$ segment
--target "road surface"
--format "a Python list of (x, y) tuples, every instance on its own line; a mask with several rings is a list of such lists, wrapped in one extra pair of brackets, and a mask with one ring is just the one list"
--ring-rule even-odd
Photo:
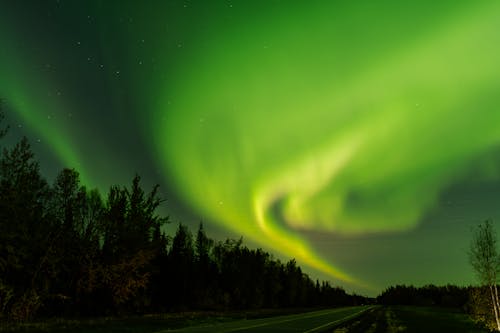
[(239, 320), (227, 323), (197, 326), (174, 330), (163, 330), (156, 333), (193, 333), (210, 332), (225, 333), (236, 332), (240, 333), (267, 332), (278, 332), (280, 333), (291, 332), (312, 333), (323, 332), (345, 321), (357, 317), (373, 306), (359, 306), (353, 307), (331, 309), (291, 315), (249, 320)]

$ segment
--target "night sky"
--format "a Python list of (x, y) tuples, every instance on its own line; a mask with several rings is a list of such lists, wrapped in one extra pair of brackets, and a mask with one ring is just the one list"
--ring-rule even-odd
[[(203, 220), (210, 235), (219, 239), (242, 237), (249, 246), (262, 248), (285, 260), (294, 258), (312, 278), (328, 279), (350, 291), (373, 295), (392, 284), (467, 284), (475, 282), (467, 257), (471, 227), (486, 219), (500, 220), (500, 3), (493, 1), (206, 1), (46, 1), (0, 0), (0, 93), (11, 132), (2, 145), (13, 144), (24, 134), (30, 139), (44, 175), (51, 181), (62, 167), (75, 167), (88, 187), (98, 187), (104, 194), (111, 184), (129, 184), (137, 171), (148, 187), (158, 182), (167, 201), (163, 210), (175, 222), (182, 222), (194, 228)], [(174, 223), (165, 228), (173, 234)]]

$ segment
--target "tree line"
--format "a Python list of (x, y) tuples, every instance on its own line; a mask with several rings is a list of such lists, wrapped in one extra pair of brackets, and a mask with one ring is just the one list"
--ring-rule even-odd
[(453, 285), (437, 286), (431, 284), (420, 287), (416, 287), (411, 285), (401, 285), (391, 286), (384, 290), (377, 298), (377, 303), (385, 305), (404, 305), (452, 307), (468, 311), (470, 304), (470, 296), (471, 290), (475, 287), (461, 287)]
[(91, 316), (172, 311), (195, 309), (234, 309), (355, 305), (367, 302), (364, 297), (347, 294), (342, 288), (333, 286), (328, 282), (312, 281), (293, 259), (283, 263), (261, 249), (248, 249), (241, 238), (216, 241), (207, 236), (201, 223), (194, 237), (187, 226), (180, 224), (172, 238), (164, 232), (168, 218), (158, 214), (157, 209), (163, 201), (156, 185), (148, 192), (142, 188), (139, 175), (134, 177), (130, 186), (112, 186), (104, 197), (95, 189), (87, 189), (80, 181), (79, 173), (73, 169), (62, 169), (51, 185), (42, 175), (27, 138), (23, 139), (13, 147), (4, 148), (0, 160), (0, 318), (14, 320), (28, 320), (38, 316)]
[(420, 287), (416, 287), (411, 285), (397, 285), (386, 288), (376, 299), (377, 304), (388, 306), (398, 305), (453, 308), (458, 311), (466, 313), (483, 326), (491, 330), (498, 330), (496, 315), (494, 309), (495, 300), (491, 297), (490, 286), (486, 285), (474, 286), (466, 286), (446, 285), (442, 286), (428, 285)]
[(479, 281), (479, 286), (458, 287), (453, 285), (439, 286), (430, 285), (419, 287), (402, 285), (392, 286), (383, 291), (377, 298), (377, 303), (387, 305), (407, 305), (452, 307), (460, 309), (470, 315), (475, 320), (491, 330), (500, 331), (500, 306), (498, 286), (498, 276), (500, 276), (500, 253), (497, 246), (497, 237), (494, 226), (493, 221), (487, 220), (472, 228), (472, 236), (468, 253), (469, 261)]
[[(15, 146), (4, 148), (0, 157), (0, 320), (25, 321), (36, 317), (59, 316), (93, 316), (192, 310), (212, 310), (305, 307), (325, 307), (367, 304), (376, 300), (348, 293), (342, 288), (325, 281), (314, 281), (299, 267), (294, 259), (283, 262), (261, 249), (251, 249), (244, 245), (242, 238), (217, 241), (208, 237), (201, 222), (194, 235), (186, 225), (179, 224), (173, 236), (167, 235), (165, 231), (169, 218), (159, 214), (158, 209), (163, 202), (157, 184), (148, 192), (142, 188), (140, 176), (136, 175), (129, 186), (112, 186), (104, 197), (97, 189), (88, 189), (81, 183), (78, 171), (66, 168), (60, 171), (53, 182), (49, 183), (41, 174), (39, 166), (27, 139), (23, 138)], [(500, 257), (496, 248), (496, 236), (490, 221), (475, 228), (469, 257), (481, 283), (482, 287), (432, 286), (417, 287), (401, 285), (389, 287), (377, 297), (376, 302), (385, 305), (415, 305), (455, 307), (464, 310), (493, 328), (500, 329), (497, 278), (500, 268)], [(8, 128), (0, 128), (0, 139), (6, 134)], [(0, 108), (0, 125), (3, 117)]]

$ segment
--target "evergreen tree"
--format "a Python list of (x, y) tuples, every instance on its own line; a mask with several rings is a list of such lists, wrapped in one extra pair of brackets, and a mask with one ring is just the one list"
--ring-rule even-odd
[[(57, 176), (51, 188), (42, 177), (27, 139), (23, 139), (11, 149), (5, 149), (0, 159), (0, 314), (16, 320), (30, 319), (37, 313), (47, 315), (101, 315), (106, 314), (155, 312), (169, 310), (194, 309), (249, 308), (356, 304), (365, 300), (357, 296), (347, 295), (345, 291), (326, 282), (316, 284), (305, 274), (293, 259), (283, 264), (261, 249), (253, 250), (243, 245), (242, 238), (215, 242), (207, 236), (204, 227), (200, 224), (194, 240), (187, 226), (180, 224), (172, 241), (164, 233), (161, 228), (169, 220), (156, 212), (163, 200), (158, 196), (158, 185), (147, 194), (142, 188), (138, 174), (133, 178), (131, 187), (111, 186), (104, 203), (97, 189), (89, 191), (80, 184), (79, 173), (73, 169), (63, 169)], [(430, 287), (419, 291), (423, 299), (441, 297), (441, 304), (454, 304), (460, 297), (460, 292), (450, 287), (445, 302), (440, 289)], [(6, 133), (2, 129), (0, 137)]]
[(43, 222), (46, 217), (46, 207), (48, 196), (48, 187), (46, 182), (40, 174), (38, 165), (27, 139), (24, 138), (10, 150), (4, 149), (0, 164), (0, 276), (3, 293), (8, 295), (9, 301), (0, 301), (5, 312), (10, 312), (12, 317), (23, 319), (31, 317), (40, 306), (46, 290), (40, 283), (40, 274), (45, 266), (45, 259), (41, 255), (49, 244), (49, 236)]
[[(151, 296), (147, 292), (152, 269), (151, 264), (156, 255), (157, 247), (161, 241), (160, 227), (167, 222), (167, 218), (160, 217), (156, 211), (162, 201), (158, 194), (158, 185), (146, 196), (140, 185), (140, 177), (136, 175), (133, 180), (131, 189), (123, 188), (116, 186), (111, 187), (103, 219), (104, 232), (103, 253), (105, 266), (102, 267), (101, 275), (110, 300), (114, 307), (122, 310), (128, 306), (137, 310), (151, 303)], [(152, 241), (156, 231), (156, 242)]]
[(79, 264), (79, 273), (77, 276), (75, 295), (75, 303), (77, 304), (79, 311), (88, 314), (97, 314), (99, 307), (96, 307), (95, 303), (100, 301), (100, 296), (97, 291), (100, 283), (98, 280), (98, 273), (102, 264), (101, 243), (104, 238), (103, 227), (104, 204), (97, 189), (87, 192), (82, 214), (82, 228), (78, 231), (80, 243), (80, 250), (78, 262)]
[(173, 304), (179, 308), (185, 308), (189, 306), (191, 302), (192, 287), (192, 279), (194, 256), (194, 251), (192, 241), (192, 236), (187, 227), (179, 223), (179, 226), (173, 239), (171, 252), (170, 253), (170, 267), (172, 268), (171, 281), (173, 287), (172, 298)]
[(104, 233), (103, 246), (103, 258), (106, 263), (113, 263), (117, 261), (119, 257), (129, 253), (129, 249), (124, 242), (126, 231), (127, 197), (127, 192), (116, 186), (112, 186), (109, 191), (105, 208), (103, 219), (103, 229)]
[(126, 191), (128, 199), (127, 222), (127, 234), (131, 236), (127, 245), (134, 250), (149, 248), (155, 231), (158, 232), (160, 227), (167, 222), (168, 218), (160, 217), (156, 212), (157, 209), (163, 201), (158, 194), (159, 185), (155, 185), (149, 194), (147, 196), (140, 185), (140, 176), (136, 175), (133, 179), (132, 186), (130, 191)]
[(215, 265), (211, 257), (211, 254), (214, 242), (207, 237), (202, 223), (200, 223), (196, 236), (195, 243), (195, 264), (193, 292), (197, 301), (198, 306), (203, 307), (209, 307), (212, 302), (212, 299), (216, 296), (212, 293), (216, 287), (214, 283), (217, 279)]

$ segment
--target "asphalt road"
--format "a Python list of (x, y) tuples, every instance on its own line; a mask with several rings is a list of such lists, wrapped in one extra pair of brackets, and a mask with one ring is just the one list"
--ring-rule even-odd
[(236, 332), (240, 333), (261, 332), (298, 332), (305, 333), (322, 332), (343, 322), (359, 315), (372, 307), (370, 306), (360, 306), (356, 307), (350, 307), (324, 310), (299, 314), (258, 319), (248, 320), (240, 320), (227, 323), (208, 325), (196, 326), (175, 330), (163, 330), (156, 333), (189, 333), (212, 332), (223, 333)]

